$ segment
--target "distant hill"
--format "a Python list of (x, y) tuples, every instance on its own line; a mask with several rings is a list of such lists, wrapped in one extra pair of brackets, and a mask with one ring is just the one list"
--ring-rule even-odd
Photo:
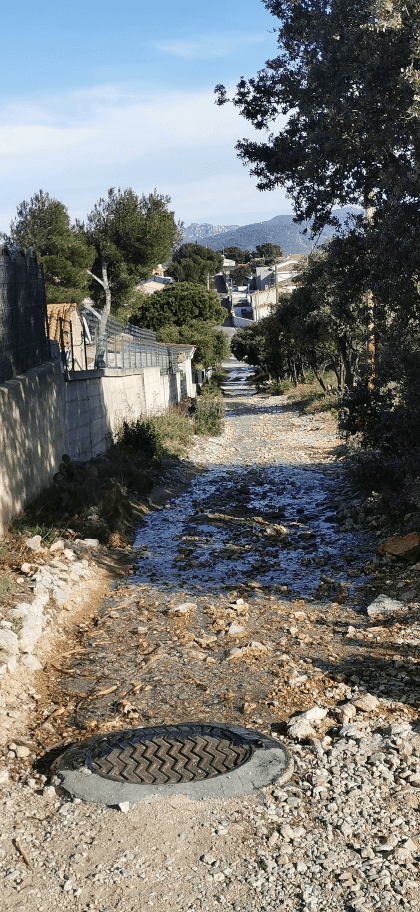
[(237, 230), (240, 226), (236, 225), (218, 226), (214, 226), (208, 223), (193, 223), (185, 229), (183, 235), (183, 242), (186, 243), (193, 242), (197, 240), (201, 240), (202, 237), (212, 237), (220, 234)]
[[(279, 215), (269, 220), (245, 225), (220, 232), (211, 226), (214, 233), (196, 235), (200, 238), (200, 243), (216, 250), (220, 250), (224, 247), (237, 246), (243, 249), (254, 249), (257, 245), (267, 242), (271, 242), (280, 245), (284, 255), (295, 253), (309, 253), (314, 243), (308, 234), (302, 234), (305, 227), (309, 227), (308, 223), (297, 224), (293, 220), (293, 215)], [(360, 211), (353, 207), (346, 210), (336, 209), (334, 213), (343, 225), (347, 215)], [(335, 233), (335, 229), (328, 225), (317, 240), (317, 246), (319, 246)], [(189, 227), (206, 228), (208, 225), (197, 225)]]

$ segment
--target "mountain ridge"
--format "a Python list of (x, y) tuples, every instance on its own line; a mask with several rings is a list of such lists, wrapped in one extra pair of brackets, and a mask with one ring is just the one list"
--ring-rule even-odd
[[(236, 246), (242, 249), (254, 249), (258, 245), (268, 242), (279, 244), (285, 256), (294, 253), (309, 253), (314, 246), (319, 246), (338, 231), (334, 226), (327, 226), (314, 242), (309, 233), (305, 234), (304, 230), (310, 229), (310, 223), (295, 223), (293, 215), (277, 215), (271, 219), (259, 222), (250, 223), (244, 226), (232, 227), (225, 231), (219, 231), (224, 226), (209, 226), (215, 229), (213, 233), (206, 234), (202, 232), (194, 236), (192, 240), (199, 239), (200, 244), (215, 250), (230, 246)], [(347, 209), (337, 209), (333, 211), (342, 227), (347, 217), (360, 211), (354, 206)], [(209, 223), (203, 223), (202, 227), (197, 223), (193, 223), (194, 227), (205, 229)]]
[(202, 238), (203, 237), (209, 237), (235, 230), (242, 226), (236, 225), (220, 225), (214, 226), (209, 223), (196, 223), (192, 222), (183, 232), (183, 243), (189, 243)]

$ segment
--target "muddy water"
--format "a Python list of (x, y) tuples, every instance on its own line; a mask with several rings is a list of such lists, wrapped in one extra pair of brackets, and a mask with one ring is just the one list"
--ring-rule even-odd
[[(347, 673), (354, 660), (353, 648), (346, 637), (348, 625), (356, 623), (361, 604), (356, 589), (363, 581), (363, 563), (372, 556), (374, 544), (360, 531), (341, 532), (335, 507), (346, 494), (346, 481), (332, 452), (337, 442), (322, 418), (300, 416), (285, 403), (256, 396), (246, 367), (233, 363), (225, 392), (227, 412), (225, 433), (221, 439), (197, 440), (191, 458), (203, 468), (186, 491), (149, 515), (137, 534), (135, 573), (105, 601), (91, 627), (80, 631), (78, 650), (66, 661), (66, 675), (57, 681), (55, 701), (66, 707), (49, 738), (76, 738), (87, 732), (191, 720), (251, 723), (266, 730), (298, 709), (307, 708), (331, 683), (331, 675)], [(182, 615), (171, 613), (187, 603)]]

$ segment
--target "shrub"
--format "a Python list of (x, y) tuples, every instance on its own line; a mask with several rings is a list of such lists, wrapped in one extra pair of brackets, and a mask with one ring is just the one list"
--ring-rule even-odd
[(223, 426), (224, 408), (222, 395), (216, 395), (210, 391), (205, 393), (203, 391), (201, 396), (197, 400), (194, 418), (194, 430), (196, 434), (206, 436), (220, 436), (222, 432)]

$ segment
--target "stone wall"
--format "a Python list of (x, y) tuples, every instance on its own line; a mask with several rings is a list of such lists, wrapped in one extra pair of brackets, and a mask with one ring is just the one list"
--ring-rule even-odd
[(65, 451), (73, 458), (88, 460), (106, 451), (112, 434), (124, 420), (133, 421), (144, 415), (162, 414), (169, 406), (178, 403), (186, 395), (196, 395), (191, 375), (191, 360), (187, 359), (176, 373), (161, 373), (159, 366), (131, 370), (109, 369), (70, 372), (63, 375), (60, 361), (48, 362), (0, 385), (0, 529), (45, 487), (49, 485)]

